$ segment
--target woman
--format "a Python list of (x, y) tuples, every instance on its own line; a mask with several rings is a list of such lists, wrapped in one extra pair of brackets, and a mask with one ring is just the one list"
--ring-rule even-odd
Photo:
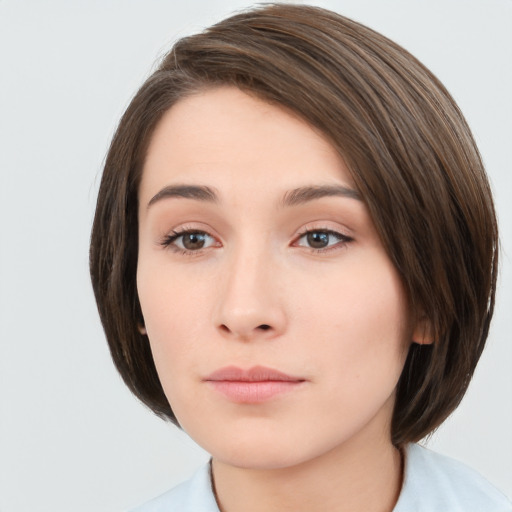
[(157, 414), (176, 423), (212, 455), (211, 463), (188, 482), (139, 509), (143, 510), (268, 511), (275, 510), (400, 511), (421, 510), (512, 510), (508, 500), (470, 469), (412, 444), (435, 430), (459, 404), (483, 349), (493, 311), (497, 269), (497, 227), (487, 179), (470, 131), (453, 100), (434, 76), (402, 48), (369, 29), (329, 11), (305, 6), (271, 5), (233, 16), (198, 35), (180, 40), (138, 92), (123, 117), (109, 151), (100, 190), (91, 243), (91, 273), (98, 306), (115, 363), (129, 388)]

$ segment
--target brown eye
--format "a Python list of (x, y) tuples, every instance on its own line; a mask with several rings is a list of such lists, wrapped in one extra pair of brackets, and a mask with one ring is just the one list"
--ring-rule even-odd
[(212, 236), (205, 232), (201, 231), (188, 231), (176, 232), (176, 231), (171, 235), (166, 237), (162, 242), (162, 246), (185, 252), (193, 252), (213, 246), (216, 244), (216, 240)]
[(306, 237), (307, 243), (311, 248), (319, 249), (327, 247), (329, 244), (329, 233), (320, 231), (311, 232), (307, 233)]
[(322, 229), (314, 230), (306, 231), (299, 239), (296, 244), (296, 245), (316, 250), (329, 249), (339, 246), (340, 247), (354, 240), (353, 239), (341, 233), (332, 230)]
[(184, 249), (194, 251), (203, 248), (206, 242), (207, 235), (204, 233), (196, 232), (187, 233), (182, 236), (182, 244)]

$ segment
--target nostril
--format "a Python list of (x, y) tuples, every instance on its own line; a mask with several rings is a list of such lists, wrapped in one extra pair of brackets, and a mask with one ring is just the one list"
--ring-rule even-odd
[(250, 338), (252, 335), (257, 333), (258, 331), (265, 332), (273, 329), (271, 325), (265, 324), (261, 324), (252, 329), (247, 330), (242, 328), (241, 330), (237, 330), (232, 328), (227, 324), (220, 324), (218, 327), (220, 331), (224, 332), (226, 334), (230, 334), (236, 337), (245, 338)]

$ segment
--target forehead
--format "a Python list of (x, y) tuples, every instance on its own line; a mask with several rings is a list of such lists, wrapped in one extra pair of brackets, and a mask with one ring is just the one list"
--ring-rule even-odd
[(218, 87), (189, 96), (179, 101), (165, 113), (155, 130), (149, 145), (143, 170), (141, 189), (141, 195), (155, 191), (160, 187), (175, 183), (193, 183), (233, 189), (237, 186), (270, 188), (274, 185), (284, 190), (310, 184), (354, 186), (350, 174), (340, 155), (321, 133), (299, 117), (285, 109), (262, 100), (233, 87)]

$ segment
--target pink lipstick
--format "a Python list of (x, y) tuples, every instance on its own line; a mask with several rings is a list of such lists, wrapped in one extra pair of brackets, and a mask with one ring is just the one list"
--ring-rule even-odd
[(277, 370), (260, 366), (256, 366), (246, 370), (241, 369), (234, 366), (229, 366), (220, 369), (214, 372), (204, 379), (211, 387), (233, 402), (245, 404), (255, 404), (267, 401), (279, 395), (295, 390), (303, 384), (306, 379), (288, 375)]

